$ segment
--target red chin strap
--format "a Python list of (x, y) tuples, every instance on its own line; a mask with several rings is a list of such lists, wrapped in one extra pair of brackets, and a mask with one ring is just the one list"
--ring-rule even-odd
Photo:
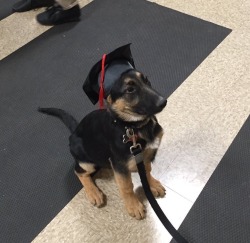
[(99, 107), (100, 109), (104, 109), (104, 86), (105, 70), (105, 65), (106, 55), (105, 53), (102, 57), (102, 61), (101, 74), (100, 83), (99, 98)]

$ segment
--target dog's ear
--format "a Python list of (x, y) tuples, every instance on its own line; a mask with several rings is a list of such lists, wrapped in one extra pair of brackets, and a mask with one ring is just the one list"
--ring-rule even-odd
[(111, 97), (111, 96), (110, 94), (107, 98), (107, 102), (110, 106), (113, 102), (113, 101)]

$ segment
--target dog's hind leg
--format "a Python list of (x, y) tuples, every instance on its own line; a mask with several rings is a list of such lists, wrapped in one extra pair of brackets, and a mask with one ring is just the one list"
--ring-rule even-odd
[(91, 179), (91, 174), (93, 174), (96, 170), (94, 165), (90, 163), (76, 162), (75, 171), (75, 172), (83, 186), (87, 197), (90, 202), (95, 206), (100, 207), (104, 204), (104, 196), (102, 192), (95, 184), (92, 178)]

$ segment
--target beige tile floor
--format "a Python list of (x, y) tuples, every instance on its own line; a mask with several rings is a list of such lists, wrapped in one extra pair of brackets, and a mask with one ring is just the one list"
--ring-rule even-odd
[[(185, 81), (169, 98), (167, 107), (158, 117), (165, 130), (165, 135), (152, 172), (167, 187), (167, 195), (158, 201), (164, 211), (176, 228), (180, 225), (206, 183), (250, 113), (250, 19), (249, 14), (250, 4), (248, 0), (235, 1), (231, 0), (191, 1), (178, 0), (151, 0), (162, 5), (232, 29), (234, 30)], [(147, 218), (141, 221), (137, 221), (129, 217), (125, 212), (112, 176), (108, 176), (104, 173), (98, 176), (97, 183), (107, 196), (108, 200), (107, 205), (100, 209), (93, 208), (87, 201), (83, 190), (79, 192), (67, 206), (63, 209), (33, 241), (34, 243), (47, 242), (126, 242), (155, 243), (169, 242), (171, 238), (160, 223), (143, 195), (137, 173), (133, 175), (135, 190), (143, 200), (147, 208)], [(38, 36), (50, 28), (36, 24), (35, 15), (41, 10), (18, 14), (13, 14), (0, 22), (0, 60)], [(80, 0), (82, 7), (92, 1)]]

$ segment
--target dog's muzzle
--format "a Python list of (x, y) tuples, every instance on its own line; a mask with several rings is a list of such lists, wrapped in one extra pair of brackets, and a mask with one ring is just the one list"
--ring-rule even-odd
[(162, 111), (165, 107), (167, 103), (167, 100), (162, 97), (157, 101), (156, 106), (159, 111)]

